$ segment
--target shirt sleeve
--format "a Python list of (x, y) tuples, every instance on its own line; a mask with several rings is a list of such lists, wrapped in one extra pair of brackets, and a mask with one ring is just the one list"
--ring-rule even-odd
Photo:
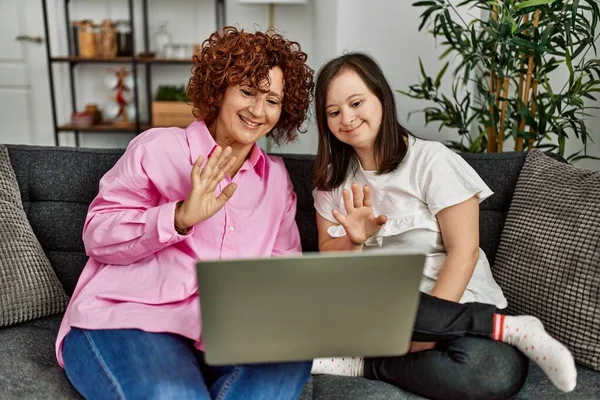
[(420, 178), (421, 188), (425, 201), (434, 216), (443, 209), (463, 202), (474, 196), (478, 196), (480, 203), (494, 193), (490, 189), (471, 166), (459, 155), (444, 146), (440, 144), (439, 150), (434, 153), (426, 164)]
[(334, 217), (332, 211), (337, 210), (344, 215), (346, 215), (345, 207), (341, 204), (339, 204), (335, 201), (336, 195), (336, 191), (320, 191), (316, 190), (313, 190), (314, 206), (318, 213), (324, 218), (334, 224), (327, 229), (327, 233), (332, 237), (336, 238), (346, 236), (346, 232), (344, 228)]
[(90, 205), (83, 230), (83, 239), (87, 255), (104, 264), (126, 265), (136, 262), (188, 237), (193, 232), (193, 228), (185, 235), (179, 235), (174, 229), (174, 220), (176, 201), (158, 205), (159, 194), (144, 170), (142, 164), (142, 151), (138, 149), (128, 149), (111, 170), (101, 179), (97, 196)]
[(297, 196), (293, 189), (293, 185), (289, 176), (286, 174), (287, 180), (286, 205), (273, 247), (272, 255), (273, 257), (280, 256), (301, 254), (302, 252), (300, 235), (298, 227), (295, 220), (297, 204)]
[(314, 206), (317, 212), (324, 218), (332, 223), (339, 224), (333, 215), (332, 211), (337, 210), (344, 214), (346, 213), (335, 200), (335, 195), (334, 191), (320, 191), (314, 188), (313, 192)]

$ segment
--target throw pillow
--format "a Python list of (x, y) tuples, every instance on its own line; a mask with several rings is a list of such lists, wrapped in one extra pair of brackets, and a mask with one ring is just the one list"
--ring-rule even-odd
[(493, 271), (494, 276), (508, 299), (508, 313), (534, 315), (541, 319), (548, 332), (567, 346), (572, 352), (576, 361), (600, 371), (600, 172), (581, 169), (555, 160), (538, 150), (531, 150), (528, 155), (519, 177), (503, 230)]
[(11, 165), (7, 148), (0, 145), (0, 327), (6, 326), (61, 312), (65, 310), (68, 300), (66, 295), (29, 223), (22, 205), (19, 189), (15, 174)]

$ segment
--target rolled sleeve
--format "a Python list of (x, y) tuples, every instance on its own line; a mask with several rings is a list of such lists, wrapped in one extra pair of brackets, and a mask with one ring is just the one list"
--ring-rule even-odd
[(174, 226), (175, 210), (178, 202), (173, 201), (148, 210), (147, 221), (148, 226), (147, 229), (149, 233), (156, 232), (156, 238), (149, 238), (157, 247), (161, 245), (172, 245), (184, 239), (193, 233), (195, 227), (191, 227), (185, 235), (181, 235), (176, 231)]

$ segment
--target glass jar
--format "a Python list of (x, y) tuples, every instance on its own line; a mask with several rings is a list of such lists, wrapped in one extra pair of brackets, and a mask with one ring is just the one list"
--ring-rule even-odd
[(106, 19), (101, 22), (99, 33), (99, 55), (103, 57), (112, 58), (117, 56), (117, 46), (116, 29), (115, 24), (111, 19)]
[(132, 56), (133, 52), (133, 40), (131, 26), (130, 22), (127, 20), (116, 20), (117, 44), (117, 56)]
[(79, 56), (86, 58), (92, 58), (97, 56), (97, 38), (96, 29), (91, 20), (83, 20), (79, 22), (78, 36)]

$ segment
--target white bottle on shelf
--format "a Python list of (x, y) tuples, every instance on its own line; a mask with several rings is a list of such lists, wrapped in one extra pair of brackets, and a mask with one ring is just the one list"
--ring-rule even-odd
[(156, 51), (156, 58), (167, 58), (166, 49), (171, 42), (171, 37), (170, 33), (166, 30), (167, 23), (166, 21), (159, 26), (158, 30), (154, 36), (155, 45)]

